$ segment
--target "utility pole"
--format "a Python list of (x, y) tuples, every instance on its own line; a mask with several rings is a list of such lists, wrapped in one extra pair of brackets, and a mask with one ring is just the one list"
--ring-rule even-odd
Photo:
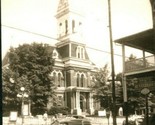
[(112, 77), (112, 91), (113, 105), (113, 113), (112, 111), (113, 119), (113, 125), (117, 125), (116, 118), (116, 104), (115, 89), (115, 77), (114, 62), (114, 56), (113, 43), (112, 34), (111, 19), (111, 5), (110, 0), (108, 0), (108, 9), (109, 23), (109, 30), (110, 40), (110, 44), (111, 58), (111, 65), (112, 75), (111, 73)]

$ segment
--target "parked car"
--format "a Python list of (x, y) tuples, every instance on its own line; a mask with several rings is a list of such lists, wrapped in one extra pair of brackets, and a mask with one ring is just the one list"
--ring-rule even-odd
[(71, 117), (78, 119), (85, 119), (85, 117), (81, 115), (74, 115)]
[[(149, 125), (155, 125), (155, 114), (150, 114), (152, 115), (149, 115), (148, 119)], [(143, 120), (141, 125), (146, 125), (146, 116)]]
[[(135, 125), (135, 121), (129, 120), (128, 121), (128, 125)], [(126, 125), (126, 120), (124, 120), (122, 125)]]
[(92, 125), (91, 121), (84, 119), (74, 119), (67, 121), (63, 121), (58, 124), (62, 125)]
[(135, 125), (141, 125), (143, 121), (143, 118), (136, 118), (135, 121)]
[[(145, 117), (138, 115), (131, 115), (130, 117), (129, 115), (128, 121), (128, 125), (141, 125), (143, 121), (143, 118)], [(126, 125), (126, 120), (124, 120), (123, 123), (123, 125)]]
[(68, 115), (67, 118), (70, 119), (86, 119), (86, 117), (82, 115)]

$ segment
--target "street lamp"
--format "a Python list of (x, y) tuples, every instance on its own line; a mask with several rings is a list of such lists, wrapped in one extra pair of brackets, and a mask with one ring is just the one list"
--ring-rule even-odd
[(109, 121), (110, 113), (110, 107), (109, 106), (110, 102), (110, 98), (109, 97), (112, 93), (112, 92), (108, 90), (106, 95), (108, 98), (107, 103), (108, 101), (108, 106), (106, 110), (106, 116), (108, 120), (108, 125), (109, 125)]
[(22, 102), (21, 109), (22, 123), (22, 125), (24, 125), (24, 98), (26, 97), (27, 99), (28, 96), (25, 92), (25, 88), (23, 87), (20, 88), (21, 92), (22, 93), (17, 94), (17, 97), (20, 97)]
[(146, 110), (145, 114), (146, 118), (146, 125), (150, 124), (149, 123), (148, 118), (148, 95), (150, 92), (151, 91), (147, 88), (143, 88), (141, 91), (141, 93), (145, 95), (145, 100), (146, 106)]

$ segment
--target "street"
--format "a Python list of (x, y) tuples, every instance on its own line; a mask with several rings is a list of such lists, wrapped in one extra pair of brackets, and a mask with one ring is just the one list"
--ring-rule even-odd
[[(24, 125), (50, 125), (51, 123), (51, 118), (48, 118), (47, 122), (46, 120), (45, 122), (43, 118), (31, 117), (25, 117), (24, 120)], [(93, 125), (108, 125), (108, 119), (105, 117), (86, 117), (86, 118), (91, 120)], [(22, 119), (18, 117), (17, 121), (15, 122), (9, 122), (9, 117), (3, 117), (3, 125), (21, 125), (22, 121)], [(117, 120), (117, 125), (122, 125), (122, 123), (125, 118), (123, 117), (118, 117)], [(69, 120), (69, 118), (58, 118), (59, 121), (62, 121)], [(109, 125), (113, 125), (112, 122), (113, 121), (111, 117), (109, 119)]]

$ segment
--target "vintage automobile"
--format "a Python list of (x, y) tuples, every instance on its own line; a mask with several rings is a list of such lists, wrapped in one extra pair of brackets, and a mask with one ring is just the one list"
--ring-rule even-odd
[(144, 118), (139, 118), (135, 119), (135, 125), (141, 125), (143, 121)]
[(67, 121), (63, 121), (58, 124), (62, 125), (92, 125), (91, 121), (90, 121), (86, 119), (74, 119)]
[[(155, 114), (153, 113), (154, 114), (150, 114), (148, 118), (148, 122), (150, 122), (147, 124), (151, 125), (155, 125)], [(141, 125), (146, 125), (146, 116), (143, 120)]]

